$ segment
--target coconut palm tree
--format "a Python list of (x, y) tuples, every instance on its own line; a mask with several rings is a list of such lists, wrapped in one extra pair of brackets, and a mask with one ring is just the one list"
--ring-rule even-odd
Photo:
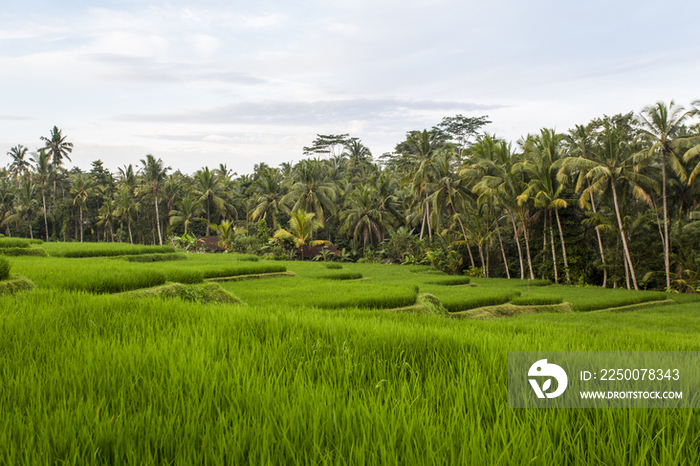
[(634, 266), (630, 253), (627, 241), (627, 231), (624, 225), (620, 209), (620, 202), (618, 190), (625, 185), (631, 186), (633, 196), (651, 206), (651, 198), (643, 186), (654, 186), (659, 185), (654, 180), (638, 171), (638, 162), (634, 154), (634, 148), (631, 144), (629, 120), (628, 116), (618, 115), (614, 117), (607, 117), (595, 121), (596, 126), (600, 127), (589, 159), (582, 156), (570, 157), (562, 161), (562, 167), (577, 169), (585, 173), (585, 178), (591, 183), (582, 192), (581, 197), (585, 199), (593, 195), (599, 195), (610, 189), (613, 196), (613, 205), (623, 248), (625, 261), (630, 273), (635, 291), (638, 287)]
[(9, 168), (9, 174), (14, 178), (17, 183), (19, 183), (20, 179), (28, 175), (30, 164), (25, 158), (29, 149), (21, 145), (16, 146), (11, 148), (7, 153), (12, 159)]
[(675, 141), (685, 130), (684, 123), (693, 115), (693, 111), (687, 111), (672, 100), (668, 106), (660, 101), (653, 105), (645, 107), (641, 112), (636, 121), (642, 136), (648, 143), (648, 148), (641, 153), (638, 160), (647, 161), (660, 158), (661, 170), (662, 177), (661, 182), (663, 210), (664, 236), (663, 246), (664, 252), (664, 262), (667, 288), (670, 288), (670, 244), (668, 223), (667, 188), (668, 184), (666, 166), (670, 167), (672, 171), (683, 178), (687, 176), (676, 152)]
[(291, 239), (303, 258), (308, 246), (325, 245), (331, 244), (330, 242), (321, 240), (312, 240), (313, 234), (324, 225), (316, 219), (316, 214), (312, 212), (307, 213), (302, 208), (296, 212), (290, 212), (289, 230), (280, 229), (275, 232), (274, 238), (279, 239)]
[(12, 236), (9, 224), (4, 222), (5, 219), (12, 214), (14, 206), (15, 196), (14, 188), (6, 177), (0, 180), (0, 222), (4, 225), (6, 225), (7, 230), (6, 230), (8, 237)]
[(83, 232), (84, 228), (83, 217), (83, 210), (85, 210), (87, 199), (95, 195), (96, 191), (96, 187), (93, 179), (88, 174), (80, 173), (71, 175), (71, 182), (72, 186), (70, 190), (70, 193), (73, 198), (73, 205), (78, 205), (80, 214), (80, 242), (83, 243)]
[(291, 211), (298, 212), (302, 210), (305, 212), (314, 213), (314, 220), (321, 228), (325, 223), (327, 215), (334, 215), (337, 211), (337, 207), (334, 202), (336, 198), (336, 185), (329, 179), (327, 166), (319, 160), (306, 159), (301, 161), (294, 167), (291, 178), (285, 181), (285, 185), (289, 186), (289, 192), (282, 197), (281, 202), (292, 206)]
[(248, 191), (255, 203), (251, 217), (253, 221), (269, 216), (273, 230), (277, 230), (279, 216), (283, 213), (288, 213), (290, 208), (281, 201), (284, 196), (284, 190), (282, 187), (283, 177), (279, 169), (274, 169), (269, 167), (259, 173), (259, 177), (250, 187)]
[(21, 184), (17, 194), (14, 212), (6, 216), (4, 222), (3, 220), (2, 225), (9, 225), (9, 223), (23, 220), (27, 222), (29, 227), (30, 237), (33, 240), (33, 232), (32, 223), (38, 209), (37, 190), (37, 185), (30, 181), (26, 181)]
[(211, 171), (206, 167), (197, 172), (194, 177), (194, 193), (197, 197), (198, 201), (206, 208), (207, 220), (207, 229), (206, 234), (208, 237), (210, 233), (211, 215), (212, 207), (219, 212), (225, 211), (228, 203), (225, 198), (225, 193), (220, 176), (217, 171)]
[(188, 226), (194, 222), (202, 219), (200, 217), (203, 212), (203, 210), (198, 200), (187, 194), (180, 200), (175, 202), (175, 207), (178, 209), (169, 211), (170, 219), (170, 225), (173, 227), (184, 225), (184, 235), (187, 235), (188, 231)]
[(158, 206), (159, 202), (159, 196), (161, 187), (167, 175), (167, 172), (171, 167), (164, 167), (163, 161), (160, 158), (156, 159), (152, 154), (147, 154), (145, 159), (141, 159), (141, 175), (143, 184), (142, 191), (150, 194), (154, 197), (155, 217), (154, 222), (156, 225), (160, 245), (164, 244), (163, 243)]
[[(62, 130), (58, 129), (55, 125), (50, 132), (50, 137), (39, 137), (45, 144), (44, 148), (52, 157), (51, 163), (54, 168), (54, 175), (58, 175), (59, 170), (62, 166), (64, 158), (71, 160), (68, 154), (72, 152), (73, 148), (73, 143), (66, 141), (67, 137), (62, 135)], [(53, 197), (54, 209), (56, 205), (56, 193), (57, 181), (55, 178), (53, 182), (54, 188), (54, 193)]]
[(53, 168), (50, 161), (51, 156), (44, 149), (40, 149), (38, 152), (34, 153), (32, 158), (29, 159), (34, 163), (34, 170), (36, 178), (40, 186), (42, 198), (43, 213), (45, 226), (46, 241), (49, 241), (48, 220), (49, 215), (47, 211), (45, 187), (51, 178), (52, 176)]
[(111, 242), (114, 242), (114, 234), (113, 227), (116, 216), (116, 208), (115, 203), (111, 197), (106, 197), (103, 201), (103, 205), (99, 208), (96, 226), (105, 227), (104, 236), (105, 242), (106, 240), (107, 225), (109, 228)]
[(348, 205), (341, 215), (342, 223), (341, 231), (346, 232), (352, 232), (353, 241), (355, 245), (361, 239), (364, 252), (368, 244), (373, 245), (377, 244), (384, 240), (384, 236), (386, 231), (386, 226), (390, 220), (390, 213), (382, 208), (382, 204), (375, 190), (367, 186), (359, 185), (352, 193), (349, 197)]
[(125, 221), (129, 235), (130, 243), (133, 244), (133, 239), (131, 226), (133, 218), (138, 212), (140, 209), (140, 203), (135, 199), (129, 185), (123, 184), (118, 194), (116, 200), (115, 212), (114, 213), (117, 218), (122, 220), (122, 229)]
[(563, 145), (564, 135), (556, 132), (552, 129), (542, 129), (538, 136), (530, 136), (524, 141), (523, 148), (525, 152), (526, 161), (522, 163), (523, 169), (528, 173), (530, 180), (526, 188), (518, 198), (519, 202), (525, 202), (532, 197), (536, 207), (545, 208), (545, 214), (549, 214), (549, 235), (551, 241), (555, 282), (558, 282), (557, 259), (555, 249), (551, 213), (554, 211), (558, 226), (561, 244), (567, 283), (571, 283), (565, 243), (558, 210), (568, 207), (568, 202), (561, 196), (565, 184), (556, 178), (560, 168), (558, 163), (563, 157)]

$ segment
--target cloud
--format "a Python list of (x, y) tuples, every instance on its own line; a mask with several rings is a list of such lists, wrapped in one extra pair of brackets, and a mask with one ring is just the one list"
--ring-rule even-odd
[(382, 99), (360, 99), (297, 102), (289, 101), (240, 102), (206, 109), (195, 109), (179, 113), (157, 114), (127, 114), (114, 117), (118, 121), (137, 122), (188, 123), (207, 124), (229, 124), (234, 123), (290, 125), (317, 125), (322, 124), (373, 121), (404, 119), (427, 112), (441, 111), (455, 113), (477, 113), (505, 107), (497, 104), (486, 105), (455, 101), (411, 101), (388, 98)]
[(5, 121), (18, 121), (35, 120), (35, 118), (29, 117), (16, 116), (6, 115), (0, 115), (0, 120)]

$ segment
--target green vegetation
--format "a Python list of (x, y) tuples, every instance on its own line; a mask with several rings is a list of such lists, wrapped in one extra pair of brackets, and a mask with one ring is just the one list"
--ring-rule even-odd
[(176, 252), (175, 248), (168, 246), (138, 246), (126, 244), (104, 243), (44, 243), (43, 248), (50, 256), (57, 257), (79, 258), (94, 257), (122, 256), (127, 255), (154, 254), (163, 254)]
[(10, 274), (11, 266), (9, 260), (3, 257), (0, 257), (0, 280), (5, 280), (9, 278)]
[(178, 253), (161, 253), (157, 254), (145, 253), (146, 254), (128, 255), (118, 256), (119, 259), (123, 259), (132, 262), (161, 262), (165, 261), (186, 260), (188, 257), (184, 254)]
[(0, 238), (0, 249), (9, 248), (29, 248), (33, 244), (38, 244), (43, 243), (39, 240), (36, 240), (20, 238), (8, 238), (2, 237), (4, 238)]
[(7, 295), (16, 293), (20, 291), (25, 291), (33, 289), (35, 286), (32, 282), (22, 277), (14, 277), (9, 279), (0, 281), (0, 295)]
[(45, 250), (37, 248), (31, 247), (10, 247), (6, 248), (0, 248), (0, 255), (11, 256), (30, 256), (45, 257), (48, 255)]
[(443, 278), (439, 280), (428, 282), (428, 284), (441, 285), (450, 286), (454, 286), (470, 284), (471, 280), (469, 277), (458, 276), (460, 277), (449, 277)]
[(363, 278), (362, 273), (358, 272), (349, 271), (345, 270), (346, 271), (334, 272), (330, 272), (317, 275), (316, 278), (324, 279), (339, 280), (354, 280)]
[(222, 304), (240, 304), (240, 300), (224, 290), (218, 285), (214, 283), (208, 283), (197, 285), (185, 285), (178, 283), (171, 283), (162, 286), (140, 290), (128, 292), (128, 296), (143, 297), (178, 298), (203, 304), (213, 303)]
[(342, 269), (342, 265), (337, 263), (328, 263), (324, 264), (324, 266), (326, 269), (337, 270)]

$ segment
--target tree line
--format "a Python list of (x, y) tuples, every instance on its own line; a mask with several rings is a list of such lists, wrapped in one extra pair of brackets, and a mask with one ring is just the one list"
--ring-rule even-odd
[(272, 167), (261, 161), (250, 174), (237, 175), (224, 164), (212, 169), (205, 167), (190, 175), (171, 168), (151, 154), (112, 173), (97, 159), (89, 171), (63, 167), (74, 147), (56, 126), (33, 153), (19, 144), (8, 151), (10, 162), (2, 171), (0, 186), (0, 224), (7, 236), (39, 237), (48, 241), (115, 241), (148, 244), (161, 244), (215, 233), (229, 249), (281, 257), (315, 241), (339, 245), (345, 259), (431, 264), (453, 273), (525, 279), (544, 278), (563, 283), (595, 284), (606, 287), (653, 288), (696, 292), (700, 287), (700, 133), (700, 100), (687, 109), (672, 102), (649, 105), (640, 112), (600, 117), (561, 133), (546, 127), (513, 143), (483, 131), (489, 117), (446, 117), (433, 128), (408, 132), (393, 152), (376, 157), (360, 140), (347, 134), (318, 136), (303, 152), (306, 158)]

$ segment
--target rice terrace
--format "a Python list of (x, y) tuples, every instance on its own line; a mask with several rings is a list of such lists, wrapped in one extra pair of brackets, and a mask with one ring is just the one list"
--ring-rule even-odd
[(431, 266), (311, 261), (270, 261), (246, 254), (187, 254), (170, 247), (99, 243), (58, 243), (2, 238), (0, 247), (11, 255), (2, 256), (0, 360), (2, 373), (0, 435), (2, 464), (495, 464), (698, 464), (700, 425), (692, 410), (512, 410), (506, 403), (507, 352), (520, 349), (583, 350), (698, 350), (700, 295), (556, 285), (548, 281), (451, 276)]

